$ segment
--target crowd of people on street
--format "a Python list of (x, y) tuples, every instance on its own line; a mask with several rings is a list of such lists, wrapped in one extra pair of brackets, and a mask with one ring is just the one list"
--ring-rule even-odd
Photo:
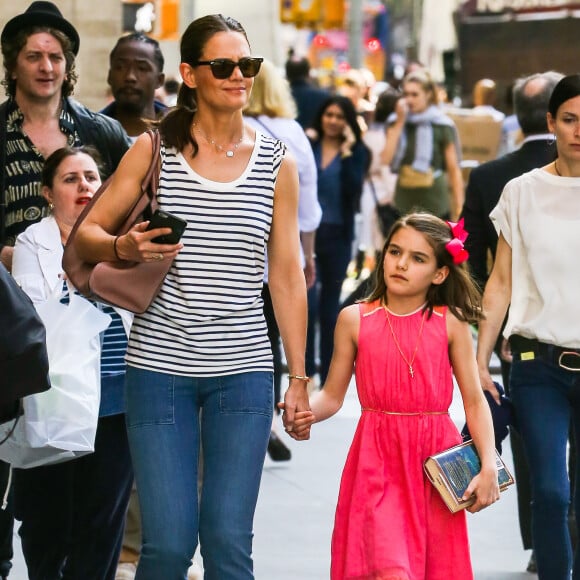
[[(338, 413), (354, 375), (361, 414), (341, 478), (330, 551), (332, 579), (473, 579), (465, 512), (476, 513), (499, 500), (494, 408), (505, 401), (489, 370), (493, 352), (500, 358), (503, 388), (513, 407), (510, 430), (523, 549), (532, 551), (528, 568), (542, 580), (580, 578), (580, 556), (576, 555), (580, 418), (580, 312), (572, 258), (580, 252), (580, 75), (543, 70), (513, 81), (513, 112), (498, 110), (496, 82), (482, 78), (472, 89), (471, 112), (501, 126), (495, 157), (473, 166), (464, 164), (461, 135), (443, 91), (420, 63), (412, 63), (398, 84), (377, 83), (368, 69), (350, 69), (331, 87), (316, 86), (308, 59), (290, 53), (284, 69), (254, 53), (242, 23), (221, 14), (198, 17), (182, 32), (178, 80), (164, 76), (165, 59), (158, 41), (140, 31), (122, 35), (111, 49), (107, 79), (110, 101), (97, 113), (72, 98), (77, 76), (75, 61), (82, 44), (78, 31), (51, 1), (35, 1), (1, 28), (6, 99), (0, 106), (0, 267), (28, 296), (40, 314), (48, 304), (69, 305), (80, 295), (61, 264), (70, 245), (87, 264), (168, 264), (168, 270), (148, 308), (135, 313), (90, 294), (91, 311), (107, 314), (109, 325), (90, 345), (97, 360), (99, 401), (92, 452), (22, 468), (5, 461), (0, 442), (0, 578), (9, 578), (16, 524), (30, 580), (194, 580), (203, 574), (193, 557), (199, 547), (206, 580), (254, 579), (252, 551), (253, 523), (265, 458), (280, 462), (292, 460), (287, 438), (306, 442), (317, 423)], [(479, 455), (480, 469), (461, 492), (468, 509), (451, 513), (423, 471), (424, 460), (463, 441), (449, 414), (455, 379), (461, 395), (469, 432)], [(119, 228), (143, 195), (142, 185), (158, 159), (156, 201), (165, 216), (185, 224), (180, 238), (168, 227), (150, 229), (151, 214), (124, 231)], [(13, 424), (5, 440), (30, 419), (19, 403), (0, 401)], [(49, 379), (60, 390), (55, 348), (47, 321)], [(160, 135), (159, 159), (151, 135)]]

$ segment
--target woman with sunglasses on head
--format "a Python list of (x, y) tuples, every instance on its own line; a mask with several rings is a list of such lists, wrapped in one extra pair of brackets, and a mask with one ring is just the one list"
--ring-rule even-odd
[[(143, 543), (136, 580), (185, 579), (199, 537), (206, 579), (253, 579), (252, 546), (253, 518), (272, 420), (273, 405), (272, 358), (261, 298), (265, 249), (268, 255), (270, 291), (291, 375), (285, 398), (284, 426), (292, 432), (295, 411), (309, 410), (304, 363), (306, 328), (306, 286), (300, 260), (300, 245), (297, 216), (298, 180), (294, 162), (279, 141), (245, 125), (241, 116), (262, 59), (252, 57), (245, 31), (237, 21), (217, 14), (194, 20), (182, 36), (180, 72), (183, 80), (176, 107), (161, 121), (162, 163), (158, 199), (161, 208), (187, 221), (187, 227), (179, 244), (156, 244), (152, 240), (170, 229), (146, 230), (147, 223), (136, 225), (128, 234), (117, 237), (110, 234), (140, 193), (140, 184), (151, 162), (152, 150), (150, 136), (139, 137), (120, 165), (110, 186), (78, 233), (78, 248), (88, 260), (175, 260), (157, 297), (145, 313), (136, 317), (128, 345), (127, 422), (142, 515)], [(203, 462), (203, 478), (199, 503), (196, 491), (200, 448)]]
[[(580, 564), (578, 553), (573, 558), (568, 521), (570, 482), (566, 459), (569, 428), (571, 422), (578, 442), (580, 434), (580, 305), (578, 298), (580, 275), (576, 264), (580, 247), (580, 74), (563, 77), (552, 91), (547, 114), (548, 128), (556, 136), (557, 160), (514, 179), (507, 184), (496, 207), (490, 216), (500, 234), (493, 269), (485, 289), (483, 303), (485, 319), (480, 323), (477, 360), (483, 388), (498, 397), (488, 370), (491, 355), (508, 308), (509, 313), (503, 336), (509, 339), (513, 357), (510, 378), (510, 393), (530, 470), (532, 498), (532, 538), (540, 580), (564, 580), (580, 578)], [(576, 484), (573, 498), (576, 514), (580, 514), (580, 486)], [(580, 481), (578, 474), (580, 461), (578, 444), (576, 450), (576, 482)]]

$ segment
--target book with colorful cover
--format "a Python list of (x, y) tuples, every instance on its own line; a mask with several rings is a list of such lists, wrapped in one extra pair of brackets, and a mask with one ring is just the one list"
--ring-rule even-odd
[[(438, 491), (449, 509), (454, 513), (470, 506), (476, 501), (474, 495), (466, 501), (461, 498), (474, 476), (478, 474), (481, 468), (481, 463), (474, 442), (470, 440), (427, 458), (424, 463), (424, 469), (430, 481)], [(498, 471), (498, 482), (501, 492), (514, 483), (514, 479), (496, 450), (496, 463)]]

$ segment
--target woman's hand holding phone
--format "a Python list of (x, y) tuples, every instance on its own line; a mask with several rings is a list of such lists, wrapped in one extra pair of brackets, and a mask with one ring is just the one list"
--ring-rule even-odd
[(150, 221), (145, 221), (137, 224), (127, 233), (116, 238), (114, 247), (116, 256), (121, 260), (137, 262), (152, 262), (175, 258), (184, 245), (180, 242), (173, 244), (156, 243), (152, 240), (161, 236), (172, 234), (172, 229), (168, 227), (149, 229)]

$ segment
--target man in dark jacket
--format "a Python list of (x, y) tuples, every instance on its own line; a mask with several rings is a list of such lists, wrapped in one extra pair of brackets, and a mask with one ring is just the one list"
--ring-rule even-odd
[(55, 150), (64, 146), (93, 145), (100, 154), (103, 165), (103, 180), (112, 173), (130, 144), (124, 130), (116, 121), (92, 111), (70, 98), (76, 81), (75, 60), (80, 44), (79, 36), (73, 25), (63, 18), (58, 8), (50, 2), (38, 1), (32, 3), (26, 11), (7, 22), (1, 34), (1, 45), (5, 71), (4, 85), (9, 99), (0, 105), (0, 216), (0, 258), (10, 271), (12, 260), (12, 247), (18, 234), (47, 215), (47, 202), (40, 194), (40, 178), (44, 160)]
[(297, 122), (305, 129), (310, 128), (321, 106), (330, 95), (328, 91), (317, 87), (313, 85), (309, 77), (310, 67), (309, 61), (306, 58), (296, 59), (291, 54), (285, 66), (286, 77), (290, 85), (292, 95), (296, 103), (298, 113)]
[(465, 246), (470, 254), (469, 263), (473, 276), (483, 289), (489, 275), (488, 266), (488, 250), (494, 258), (498, 237), (497, 233), (488, 215), (496, 205), (507, 182), (527, 172), (552, 162), (556, 153), (553, 135), (548, 132), (546, 117), (549, 99), (555, 85), (562, 76), (554, 71), (532, 75), (518, 80), (514, 86), (514, 109), (524, 137), (523, 143), (519, 149), (474, 168), (469, 176), (462, 216), (465, 220), (465, 228), (470, 234)]
[[(472, 274), (483, 290), (490, 272), (488, 254), (494, 259), (499, 235), (488, 216), (496, 205), (506, 184), (512, 179), (536, 168), (546, 165), (554, 160), (556, 153), (553, 135), (549, 133), (546, 118), (549, 100), (553, 89), (563, 75), (550, 71), (529, 76), (516, 81), (513, 92), (515, 112), (524, 137), (521, 147), (515, 151), (476, 167), (469, 176), (462, 216), (465, 220), (465, 229), (470, 233), (465, 245), (469, 252), (469, 263)], [(524, 549), (532, 549), (529, 471), (524, 458), (522, 444), (518, 434), (511, 429), (510, 437), (517, 485), (520, 530)], [(495, 350), (499, 357), (505, 390), (509, 395), (509, 356), (502, 346), (506, 343), (500, 338)], [(527, 571), (536, 571), (533, 553)]]

